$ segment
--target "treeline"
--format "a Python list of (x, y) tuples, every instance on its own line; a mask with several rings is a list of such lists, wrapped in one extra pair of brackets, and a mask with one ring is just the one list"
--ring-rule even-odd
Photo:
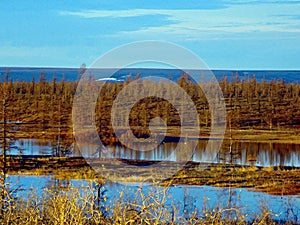
[(3, 113), (2, 109), (6, 107), (6, 117), (9, 126), (15, 123), (20, 125), (20, 121), (24, 123), (24, 129), (28, 128), (32, 131), (51, 131), (54, 133), (60, 132), (64, 135), (68, 134), (71, 130), (71, 114), (73, 98), (76, 88), (76, 83), (63, 81), (64, 79), (57, 83), (55, 76), (51, 82), (46, 80), (44, 74), (41, 74), (37, 82), (33, 78), (31, 82), (17, 81), (15, 82), (11, 79), (6, 78), (4, 81), (0, 82), (0, 98), (1, 102), (0, 106), (1, 110), (0, 116), (0, 120), (3, 121)]
[[(226, 78), (219, 81), (226, 103), (227, 117), (227, 124), (234, 128), (255, 128), (260, 129), (295, 128), (300, 126), (300, 85), (295, 83), (286, 83), (282, 80), (264, 81), (258, 82), (254, 76), (250, 79), (241, 79), (237, 76), (230, 81)], [(51, 132), (57, 136), (58, 130), (67, 137), (72, 137), (72, 113), (73, 101), (77, 86), (77, 82), (57, 81), (54, 77), (52, 81), (46, 81), (42, 73), (38, 81), (24, 82), (10, 80), (8, 76), (0, 82), (0, 92), (1, 108), (5, 105), (7, 121), (19, 121), (32, 124), (31, 128), (38, 131)], [(171, 86), (166, 91), (168, 98), (178, 100), (174, 106), (166, 100), (158, 97), (149, 97), (136, 102), (130, 113), (129, 122), (136, 136), (145, 137), (149, 135), (148, 125), (151, 119), (158, 116), (164, 119), (168, 126), (175, 127), (180, 125), (179, 109), (188, 114), (190, 109), (182, 109), (182, 96)], [(86, 81), (90, 91), (97, 95), (97, 103), (95, 113), (96, 124), (100, 136), (108, 143), (114, 135), (111, 125), (111, 108), (118, 94), (133, 80), (140, 80), (139, 75), (135, 78), (128, 79), (124, 82), (113, 83), (108, 81), (103, 87), (101, 93), (97, 92), (100, 82), (95, 82), (92, 78)], [(206, 98), (208, 89), (211, 93), (210, 98), (215, 91), (214, 81), (204, 83), (202, 87), (206, 90), (205, 95), (199, 86), (192, 82), (187, 74), (183, 74), (177, 82), (193, 100), (198, 112), (201, 127), (209, 129), (211, 125), (211, 117), (208, 102)], [(148, 81), (157, 83), (144, 87), (160, 88), (161, 81)], [(120, 110), (132, 103), (125, 101)], [(129, 95), (136, 94), (139, 90), (130, 90), (136, 93), (125, 92)], [(1, 109), (0, 118), (3, 122), (3, 114)], [(220, 96), (215, 96), (215, 100), (219, 100)], [(83, 106), (82, 113), (86, 110)], [(121, 122), (122, 118), (117, 118)]]
[(230, 83), (225, 77), (220, 83), (221, 89), (223, 90), (223, 94), (226, 101), (227, 115), (229, 122), (235, 127), (243, 128), (250, 127), (266, 128), (269, 129), (291, 127), (298, 128), (300, 124), (300, 85), (297, 83), (286, 83), (283, 79), (277, 80), (267, 81), (263, 79), (261, 82), (257, 82), (254, 75), (251, 79), (241, 79), (237, 75)]

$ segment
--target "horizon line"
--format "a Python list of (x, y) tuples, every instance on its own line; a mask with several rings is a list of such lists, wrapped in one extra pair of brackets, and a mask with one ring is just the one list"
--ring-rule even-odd
[[(87, 70), (92, 69), (101, 69), (106, 70), (113, 69), (111, 70), (118, 69), (151, 69), (156, 70), (154, 69), (165, 70), (203, 70), (210, 71), (208, 70), (217, 71), (223, 71), (221, 70), (228, 71), (300, 71), (300, 67), (299, 69), (274, 69), (270, 68), (264, 69), (255, 69), (247, 68), (249, 69), (239, 68), (212, 68), (204, 69), (186, 68), (182, 68), (184, 69), (178, 68), (164, 68), (144, 67), (139, 67), (111, 68), (90, 68), (86, 67)], [(0, 66), (1, 69), (6, 68), (6, 69), (15, 68), (21, 68), (26, 69), (24, 68), (33, 69), (81, 69), (81, 67), (67, 67), (57, 66), (59, 67), (51, 66)]]

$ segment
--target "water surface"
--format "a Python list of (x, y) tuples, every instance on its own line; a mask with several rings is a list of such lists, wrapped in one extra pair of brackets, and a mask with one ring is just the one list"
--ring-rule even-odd
[[(198, 211), (199, 217), (204, 209), (213, 209), (219, 207), (224, 208), (239, 207), (249, 220), (253, 219), (261, 213), (263, 207), (266, 207), (269, 211), (273, 213), (273, 218), (279, 220), (284, 220), (288, 219), (296, 222), (300, 222), (300, 200), (299, 196), (275, 196), (242, 188), (221, 188), (206, 186), (176, 185), (168, 188), (166, 194), (166, 207), (173, 211), (172, 205), (176, 205), (177, 212), (179, 217), (184, 217), (189, 218), (193, 212)], [(29, 193), (36, 191), (37, 195), (41, 196), (45, 188), (51, 189), (61, 187), (67, 188), (71, 186), (76, 187), (83, 191), (88, 190), (95, 194), (98, 187), (95, 182), (84, 180), (60, 180), (56, 179), (52, 176), (36, 176), (12, 175), (7, 178), (7, 186), (11, 189), (21, 186), (23, 188), (17, 192), (19, 196), (26, 199)], [(105, 195), (107, 201), (102, 203), (107, 207), (111, 207), (115, 201), (120, 199), (120, 193), (123, 192), (123, 201), (128, 202), (132, 202), (134, 198), (138, 204), (141, 199), (138, 191), (141, 187), (143, 192), (146, 196), (153, 192), (160, 201), (163, 197), (163, 188), (150, 185), (144, 186), (137, 183), (122, 183), (108, 182), (100, 189), (106, 190)]]
[[(251, 165), (267, 167), (270, 166), (283, 166), (300, 167), (300, 144), (282, 143), (248, 142), (235, 142), (230, 146), (225, 144), (213, 161), (208, 161), (211, 159), (210, 152), (205, 149), (207, 141), (201, 139), (198, 144), (190, 161), (200, 162), (229, 163), (243, 165)], [(157, 147), (156, 149), (149, 151), (137, 151), (125, 148), (121, 146), (109, 146), (104, 149), (94, 146), (86, 144), (83, 148), (83, 152), (79, 151), (75, 144), (69, 146), (59, 147), (62, 150), (61, 155), (72, 156), (97, 157), (131, 159), (136, 160), (153, 160), (162, 161), (167, 158), (171, 161), (181, 161), (180, 155), (176, 155), (175, 151), (177, 144), (176, 142), (165, 142)], [(33, 139), (19, 139), (12, 144), (11, 147), (7, 152), (8, 155), (38, 155), (42, 156), (49, 155), (58, 155), (58, 147), (56, 141)]]

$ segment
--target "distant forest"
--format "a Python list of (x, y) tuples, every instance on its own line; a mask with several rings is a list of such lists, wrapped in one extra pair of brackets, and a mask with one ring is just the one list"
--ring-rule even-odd
[[(300, 84), (292, 83), (287, 83), (283, 80), (264, 81), (257, 82), (254, 75), (251, 79), (241, 79), (237, 76), (229, 82), (227, 77), (219, 81), (226, 104), (227, 116), (227, 125), (229, 125), (234, 129), (271, 129), (300, 128)], [(15, 82), (10, 79), (8, 73), (6, 78), (0, 82), (0, 94), (1, 105), (0, 120), (3, 121), (3, 115), (5, 112), (7, 121), (17, 121), (31, 124), (30, 130), (44, 132), (48, 135), (57, 135), (59, 130), (60, 135), (66, 138), (72, 138), (72, 108), (75, 91), (76, 93), (77, 82), (73, 82), (62, 80), (58, 82), (54, 77), (52, 81), (47, 81), (42, 73), (38, 81), (33, 79), (31, 82)], [(155, 97), (149, 97), (138, 102), (131, 111), (130, 118), (130, 124), (133, 128), (134, 134), (138, 137), (146, 137), (149, 133), (147, 126), (151, 118), (158, 116), (162, 117), (170, 127), (177, 127), (180, 123), (180, 118), (174, 106), (165, 100)], [(124, 82), (107, 82), (99, 95), (96, 110), (96, 122), (99, 134), (102, 139), (105, 143), (111, 143), (114, 137), (114, 133), (111, 127), (111, 108), (114, 101), (119, 92), (132, 80), (141, 78), (137, 77), (128, 79)], [(197, 108), (201, 127), (209, 129), (211, 125), (211, 118), (208, 103), (205, 97), (197, 85), (192, 82), (187, 74), (183, 74), (176, 82), (180, 86), (188, 93)], [(175, 91), (169, 95), (177, 95)], [(210, 85), (209, 82), (204, 85)]]

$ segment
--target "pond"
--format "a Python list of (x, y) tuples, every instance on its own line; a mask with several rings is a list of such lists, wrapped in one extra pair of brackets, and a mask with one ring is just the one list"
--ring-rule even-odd
[[(288, 219), (296, 222), (300, 222), (300, 195), (278, 196), (272, 195), (262, 192), (255, 192), (254, 190), (245, 188), (221, 188), (209, 186), (185, 185), (176, 185), (168, 188), (167, 194), (168, 196), (166, 205), (172, 210), (172, 205), (176, 204), (177, 213), (182, 217), (190, 217), (192, 212), (197, 211), (201, 214), (205, 208), (230, 207), (239, 207), (249, 220), (256, 218), (261, 212), (264, 207), (271, 211), (274, 219), (279, 220), (284, 220)], [(213, 162), (216, 163), (230, 163), (244, 165), (253, 165), (266, 167), (271, 166), (285, 166), (300, 167), (300, 144), (294, 144), (253, 142), (239, 142), (227, 143), (225, 141), (222, 148)], [(58, 179), (52, 175), (42, 176), (32, 176), (22, 175), (9, 175), (6, 180), (10, 189), (21, 187), (18, 191), (19, 196), (25, 198), (34, 189), (39, 196), (41, 196), (45, 188), (66, 187), (73, 186), (83, 190), (92, 184), (93, 192), (96, 192), (96, 185), (87, 180), (70, 180)], [(177, 144), (176, 142), (165, 142), (152, 151), (135, 151), (119, 146), (109, 146), (105, 148), (106, 153), (106, 157), (111, 158), (136, 159), (143, 160), (163, 160), (173, 152)], [(7, 152), (8, 155), (32, 155), (49, 156), (58, 154), (58, 146), (55, 141), (34, 139), (18, 139), (11, 144)], [(104, 204), (111, 206), (114, 202), (120, 198), (120, 192), (126, 193), (124, 197), (126, 201), (136, 198), (136, 194), (141, 186), (140, 183), (127, 183), (107, 181), (102, 188), (106, 190), (107, 200)], [(209, 156), (205, 148), (208, 141), (200, 139), (191, 159), (192, 161), (199, 162), (205, 161)], [(81, 153), (74, 143), (59, 149), (63, 149), (62, 154), (68, 156), (79, 156)], [(84, 147), (83, 157), (97, 157), (101, 156), (100, 151), (95, 153), (95, 147), (87, 144)], [(141, 187), (145, 195), (153, 192), (158, 193), (162, 193), (163, 188), (150, 185)], [(181, 159), (175, 154), (171, 161), (177, 161)]]
[[(296, 222), (300, 222), (300, 200), (299, 196), (275, 196), (242, 188), (221, 188), (206, 186), (178, 185), (167, 188), (166, 197), (166, 207), (170, 207), (170, 211), (176, 206), (177, 212), (179, 217), (184, 217), (189, 218), (193, 212), (198, 211), (200, 216), (204, 208), (217, 209), (217, 207), (236, 207), (241, 209), (243, 213), (250, 220), (256, 218), (265, 207), (272, 213), (272, 217), (277, 220), (284, 220), (288, 219)], [(25, 198), (34, 189), (39, 197), (45, 188), (63, 187), (76, 187), (82, 190), (92, 187), (92, 192), (96, 193), (96, 186), (93, 182), (85, 180), (60, 180), (56, 179), (52, 176), (38, 176), (16, 175), (10, 175), (7, 179), (7, 185), (11, 190), (19, 186), (23, 188), (17, 192), (19, 196)], [(116, 200), (120, 199), (120, 192), (124, 193), (124, 201), (131, 201), (135, 199), (140, 202), (136, 194), (142, 187), (142, 192), (146, 195), (153, 193), (157, 194), (158, 200), (164, 188), (150, 185), (142, 186), (138, 183), (106, 182), (102, 189), (106, 191), (105, 196), (107, 199), (105, 206), (112, 206)]]
[[(236, 141), (231, 144), (224, 142), (222, 147), (217, 156), (212, 162), (215, 163), (230, 163), (242, 165), (252, 165), (265, 167), (272, 166), (283, 166), (300, 167), (300, 144), (282, 143), (248, 142), (242, 142)], [(108, 146), (104, 149), (106, 153), (105, 158), (117, 158), (143, 160), (154, 160), (161, 161), (166, 159), (167, 156), (169, 161), (180, 161), (180, 157), (175, 154), (172, 154), (176, 148), (177, 144), (176, 142), (164, 142), (155, 149), (148, 151), (137, 151), (125, 148), (121, 146)], [(8, 155), (58, 155), (58, 148), (57, 143), (49, 140), (29, 139), (20, 139), (13, 142), (7, 152)], [(94, 151), (97, 147), (87, 144), (83, 146), (83, 152), (80, 152), (74, 143), (59, 148), (61, 149), (60, 154), (68, 156), (80, 156), (81, 154), (85, 157), (101, 157), (101, 151)], [(199, 140), (190, 161), (199, 162), (206, 162), (210, 157), (209, 153), (206, 149), (207, 140)]]

